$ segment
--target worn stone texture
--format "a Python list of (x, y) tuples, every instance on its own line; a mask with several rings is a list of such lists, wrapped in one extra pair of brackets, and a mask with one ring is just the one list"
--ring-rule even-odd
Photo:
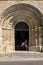
[[(43, 1), (43, 0), (12, 0), (15, 1)], [(1, 1), (13, 1), (11, 0), (0, 0)]]
[(21, 3), (25, 3), (30, 4), (36, 7), (37, 8), (43, 13), (43, 1), (18, 1), (20, 2), (16, 1), (0, 1), (0, 13), (1, 13), (6, 9), (11, 6), (15, 4)]
[[(0, 52), (10, 52), (15, 50), (15, 44), (14, 44), (15, 43), (15, 38), (14, 37), (15, 37), (15, 32), (14, 32), (14, 29), (12, 28), (12, 24), (14, 24), (15, 22), (12, 23), (11, 24), (9, 24), (10, 19), (6, 20), (3, 24), (1, 23), (3, 20), (2, 21), (0, 20), (1, 25), (0, 26), (2, 32), (1, 34), (2, 34), (2, 36), (0, 36), (0, 39), (1, 39), (1, 46), (0, 46)], [(29, 4), (35, 7), (43, 14), (43, 1), (0, 1), (0, 17), (2, 12), (4, 11), (5, 9), (7, 9), (8, 7), (12, 6), (12, 5), (19, 4), (19, 3), (26, 3), (26, 4)], [(30, 28), (30, 34), (29, 34), (30, 35), (30, 38), (29, 39), (30, 39), (30, 41), (32, 43), (32, 46), (35, 43), (35, 40), (34, 40), (35, 38), (32, 37), (32, 38), (31, 38), (32, 35), (34, 36), (33, 32), (34, 32), (34, 29), (31, 30)], [(31, 24), (33, 26), (33, 23), (32, 22), (34, 21), (31, 18), (30, 21), (29, 21), (29, 19), (27, 18), (26, 19), (29, 21), (29, 23), (28, 24), (30, 25)], [(18, 17), (15, 18), (15, 20), (18, 22), (18, 21), (20, 21), (23, 19), (25, 21), (24, 18), (21, 19), (21, 18)], [(36, 47), (31, 47), (29, 49), (32, 50), (32, 48), (33, 48), (33, 51), (39, 51), (39, 48), (37, 50)], [(43, 35), (42, 35), (42, 43), (43, 43)], [(43, 28), (42, 28), (42, 32), (43, 32)], [(37, 38), (39, 39), (38, 37), (40, 37), (38, 36)], [(39, 43), (39, 40), (38, 40), (38, 43)], [(23, 17), (25, 17), (24, 15)], [(12, 20), (13, 22), (14, 20)], [(36, 31), (37, 29), (35, 29)], [(38, 31), (37, 32), (39, 34)], [(17, 14), (19, 15), (18, 13)], [(31, 39), (33, 39), (31, 40)], [(19, 12), (20, 13), (20, 12)], [(4, 17), (3, 17), (4, 18)], [(6, 23), (5, 22), (6, 22)], [(31, 22), (31, 23), (30, 22)], [(29, 23), (30, 23), (30, 24)], [(38, 29), (39, 30), (39, 29)], [(32, 31), (33, 30), (33, 31)], [(31, 31), (32, 31), (32, 32)], [(42, 33), (43, 34), (43, 33)], [(32, 41), (32, 42), (31, 41)]]

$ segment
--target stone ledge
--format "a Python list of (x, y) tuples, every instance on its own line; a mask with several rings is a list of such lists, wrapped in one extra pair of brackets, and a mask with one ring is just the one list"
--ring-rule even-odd
[(7, 58), (3, 57), (5, 58), (0, 58), (0, 62), (4, 62), (9, 61), (7, 62), (12, 61), (43, 61), (43, 58)]
[(43, 53), (39, 52), (32, 52), (28, 51), (30, 52), (26, 51), (14, 51), (16, 52), (4, 53), (0, 53), (0, 58), (5, 58), (3, 57), (8, 58), (43, 58)]

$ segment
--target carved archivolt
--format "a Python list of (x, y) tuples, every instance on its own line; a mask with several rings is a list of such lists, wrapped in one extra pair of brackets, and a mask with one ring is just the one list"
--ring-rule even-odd
[[(29, 4), (26, 4), (26, 3), (19, 3), (19, 4), (16, 4), (9, 7), (10, 7), (3, 11), (0, 16), (0, 25), (2, 29), (4, 34), (3, 34), (3, 43), (4, 45), (2, 46), (1, 48), (3, 47), (4, 48), (3, 46), (5, 46), (6, 49), (9, 47), (10, 49), (14, 49), (14, 43), (15, 43), (14, 36), (15, 36), (15, 32), (14, 31), (15, 30), (15, 26), (16, 24), (22, 21), (23, 22), (27, 23), (29, 27), (29, 43), (30, 43), (30, 45), (32, 44), (34, 46), (34, 45), (37, 45), (35, 43), (36, 38), (37, 38), (38, 41), (37, 41), (37, 44), (39, 44), (39, 26), (41, 29), (42, 30), (43, 22), (42, 22), (42, 13), (35, 7)], [(5, 42), (7, 43), (8, 41), (5, 41), (11, 38), (12, 41), (11, 41), (11, 45), (10, 45), (10, 42), (8, 46), (5, 46)], [(9, 34), (10, 36), (7, 38), (7, 37), (5, 37), (5, 33), (6, 33), (7, 36)], [(37, 33), (35, 38), (35, 33)], [(9, 31), (9, 30), (11, 30)], [(37, 31), (35, 32), (35, 31)], [(6, 39), (4, 40), (4, 39)], [(30, 40), (30, 39), (32, 39)], [(5, 32), (5, 33), (4, 33)], [(42, 39), (41, 39), (42, 40)], [(12, 46), (12, 47), (11, 47)], [(6, 51), (6, 50), (5, 50)]]

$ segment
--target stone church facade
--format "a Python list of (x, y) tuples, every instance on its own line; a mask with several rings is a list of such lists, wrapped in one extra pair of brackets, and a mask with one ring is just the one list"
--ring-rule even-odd
[(15, 35), (16, 25), (21, 22), (23, 22), (27, 24), (29, 33), (27, 34), (29, 34), (28, 39), (29, 39), (28, 44), (29, 44), (28, 48), (29, 50), (27, 51), (36, 51), (40, 52), (41, 48), (43, 51), (43, 1), (38, 1), (40, 2), (34, 1), (25, 1), (21, 2), (20, 0), (20, 2), (16, 1), (8, 1), (4, 2), (6, 1), (1, 1), (0, 4), (0, 52), (10, 52), (15, 51), (15, 43), (16, 45), (15, 40)]

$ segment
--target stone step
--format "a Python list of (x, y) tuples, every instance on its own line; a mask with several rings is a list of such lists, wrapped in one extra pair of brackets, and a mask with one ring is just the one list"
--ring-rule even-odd
[(43, 53), (39, 52), (35, 52), (23, 51), (14, 51), (16, 52), (4, 53), (0, 53), (0, 57), (6, 57), (19, 58), (43, 58)]

